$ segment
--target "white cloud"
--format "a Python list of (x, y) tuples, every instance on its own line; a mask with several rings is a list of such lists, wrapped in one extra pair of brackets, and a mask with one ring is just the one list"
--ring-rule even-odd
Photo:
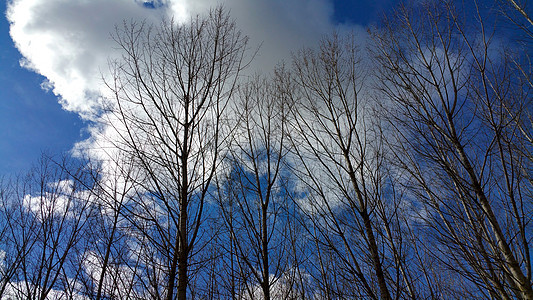
[[(209, 0), (90, 0), (11, 0), (8, 5), (7, 17), (11, 25), (10, 32), (16, 46), (24, 57), (20, 64), (46, 77), (41, 88), (54, 92), (65, 109), (79, 113), (83, 117), (95, 121), (103, 121), (97, 118), (98, 108), (102, 98), (108, 90), (100, 78), (108, 76), (108, 61), (119, 54), (116, 44), (111, 37), (116, 25), (132, 20), (145, 20), (149, 23), (158, 22), (161, 18), (174, 16), (175, 20), (182, 22), (193, 15), (206, 13), (209, 8), (221, 3), (228, 9), (242, 32), (250, 37), (249, 47), (262, 47), (251, 66), (251, 71), (270, 72), (274, 66), (283, 59), (290, 60), (290, 54), (304, 46), (316, 45), (323, 36), (335, 29), (346, 30), (346, 28), (336, 28), (332, 20), (333, 12), (332, 0), (272, 0), (268, 1), (240, 0), (215, 1)], [(114, 124), (119, 128), (102, 127), (98, 122), (88, 129), (92, 137), (77, 144), (73, 153), (79, 155), (85, 154), (94, 159), (115, 158), (119, 156), (114, 148), (117, 131), (121, 129), (119, 123)], [(147, 9), (145, 3), (152, 3), (157, 9)], [(36, 199), (28, 198), (26, 200), (38, 205)], [(114, 117), (105, 114), (102, 118)]]
[[(15, 44), (22, 55), (21, 65), (42, 75), (46, 78), (42, 86), (53, 91), (58, 96), (63, 107), (67, 110), (76, 112), (86, 118), (93, 118), (104, 89), (101, 78), (106, 72), (109, 58), (118, 54), (111, 36), (116, 25), (126, 20), (146, 20), (150, 22), (157, 22), (164, 16), (172, 16), (179, 21), (186, 20), (189, 16), (205, 12), (216, 3), (212, 1), (170, 0), (147, 1), (143, 0), (93, 0), (89, 1), (57, 0), (11, 0), (8, 5), (7, 17), (10, 23), (10, 33)], [(229, 9), (243, 32), (251, 37), (252, 45), (262, 44), (261, 50), (254, 63), (256, 68), (266, 67), (268, 72), (280, 59), (289, 57), (290, 51), (315, 42), (324, 34), (332, 29), (331, 17), (333, 12), (333, 5), (326, 0), (281, 0), (267, 1), (229, 0), (219, 2)], [(150, 9), (145, 7), (144, 3), (152, 3), (159, 9)]]
[[(300, 288), (295, 276), (296, 272), (303, 273), (303, 280), (308, 281), (311, 277), (304, 271), (293, 268), (287, 272), (278, 277), (274, 277), (271, 273), (269, 277), (270, 287), (270, 295), (271, 299), (296, 299), (301, 297), (301, 291), (297, 290)], [(260, 300), (264, 299), (264, 295), (261, 286), (258, 284), (253, 284), (244, 288), (238, 296), (240, 299), (251, 300), (253, 299)]]
[[(333, 10), (333, 4), (326, 0), (275, 0), (265, 1), (243, 0), (228, 0), (223, 2), (237, 22), (242, 31), (250, 37), (252, 47), (261, 45), (260, 51), (254, 61), (253, 68), (262, 68), (267, 72), (271, 71), (272, 67), (281, 60), (290, 58), (291, 51), (297, 51), (300, 47), (314, 45), (321, 37), (335, 29), (332, 22)], [(207, 8), (207, 4), (212, 1), (195, 1), (191, 11), (198, 13)]]
[(43, 88), (52, 90), (59, 97), (64, 109), (76, 112), (87, 118), (93, 116), (102, 92), (101, 72), (105, 72), (108, 58), (116, 53), (111, 35), (115, 25), (129, 19), (144, 20), (156, 20), (160, 18), (161, 11), (144, 8), (133, 0), (116, 0), (112, 1), (102, 0), (82, 1), (60, 0), (15, 0), (10, 2), (8, 6), (7, 17), (10, 23), (10, 34), (16, 46), (22, 55), (21, 66), (32, 70), (44, 76), (47, 80), (42, 84)]
[(51, 182), (47, 184), (50, 191), (44, 191), (41, 195), (35, 196), (28, 194), (23, 197), (22, 204), (27, 211), (32, 213), (41, 220), (55, 216), (61, 216), (66, 215), (71, 218), (76, 217), (78, 212), (77, 202), (82, 203), (92, 200), (89, 191), (76, 191), (74, 188), (74, 182), (71, 180), (64, 180), (56, 182)]
[(4, 275), (5, 262), (6, 252), (4, 250), (0, 249), (0, 274)]
[[(38, 294), (42, 292), (42, 289), (24, 281), (18, 282), (9, 282), (6, 286), (4, 291), (2, 295), (0, 295), (0, 300), (25, 299), (30, 298), (29, 295), (34, 292), (38, 293)], [(52, 289), (48, 293), (45, 299), (56, 300), (66, 299), (79, 300), (87, 300), (88, 298), (82, 295), (74, 293), (70, 294), (64, 291)]]
[[(109, 296), (113, 295), (119, 298), (129, 292), (128, 283), (134, 281), (135, 274), (129, 267), (113, 263), (109, 263), (102, 282), (102, 290), (103, 294)], [(94, 286), (98, 286), (104, 265), (103, 257), (102, 259), (97, 253), (90, 251), (84, 254), (83, 266), (89, 277), (93, 282)]]

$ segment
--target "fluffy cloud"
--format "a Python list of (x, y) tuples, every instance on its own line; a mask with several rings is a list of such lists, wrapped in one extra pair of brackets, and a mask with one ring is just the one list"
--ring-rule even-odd
[(74, 217), (80, 212), (76, 210), (78, 204), (74, 202), (79, 202), (83, 203), (90, 200), (92, 195), (87, 191), (75, 191), (73, 180), (64, 180), (56, 182), (51, 182), (47, 184), (47, 189), (40, 196), (33, 196), (29, 194), (25, 195), (22, 202), (27, 211), (32, 213), (41, 220), (54, 216), (62, 216), (66, 214), (69, 217)]
[(120, 24), (124, 20), (143, 20), (154, 21), (169, 13), (167, 10), (148, 9), (133, 0), (117, 0), (113, 1), (101, 0), (82, 1), (60, 0), (15, 0), (10, 2), (8, 6), (7, 17), (10, 23), (10, 34), (16, 46), (23, 57), (21, 65), (44, 76), (47, 80), (41, 85), (46, 89), (51, 89), (59, 98), (64, 109), (76, 112), (86, 118), (92, 117), (97, 109), (98, 101), (102, 94), (102, 76), (105, 72), (108, 59), (113, 57), (116, 53), (111, 35), (116, 24)]
[[(109, 61), (118, 57), (120, 53), (112, 36), (116, 26), (132, 20), (158, 23), (164, 18), (172, 18), (179, 22), (186, 22), (191, 17), (198, 14), (204, 14), (218, 2), (210, 0), (90, 0), (11, 0), (8, 4), (7, 16), (10, 23), (10, 31), (12, 38), (23, 57), (21, 65), (44, 76), (43, 88), (51, 90), (58, 98), (64, 109), (78, 113), (84, 118), (96, 121), (89, 129), (91, 137), (75, 146), (73, 153), (79, 155), (87, 154), (93, 158), (116, 157), (113, 148), (117, 128), (107, 128), (101, 125), (104, 116), (99, 117), (99, 106), (109, 90), (101, 79), (109, 76)], [(276, 0), (266, 1), (244, 0), (219, 0), (230, 13), (243, 33), (249, 36), (251, 51), (260, 47), (249, 71), (270, 72), (275, 64), (283, 60), (289, 60), (291, 52), (305, 46), (316, 45), (319, 39), (336, 28), (332, 21), (333, 7), (331, 0)]]
[[(251, 68), (260, 69), (269, 72), (275, 64), (284, 59), (290, 59), (291, 51), (295, 51), (301, 47), (313, 45), (323, 36), (334, 29), (332, 21), (333, 11), (333, 4), (326, 0), (276, 0), (264, 1), (242, 0), (227, 0), (223, 4), (230, 9), (231, 15), (235, 17), (238, 25), (246, 35), (250, 36), (251, 46), (260, 46), (260, 50)], [(206, 0), (197, 2), (210, 3)], [(195, 10), (196, 14), (201, 10)], [(205, 10), (205, 5), (201, 8)]]
[[(106, 89), (102, 83), (102, 76), (106, 76), (108, 61), (117, 55), (116, 45), (111, 36), (116, 25), (120, 25), (124, 20), (143, 20), (157, 23), (161, 18), (171, 17), (180, 22), (185, 21), (191, 16), (205, 12), (216, 3), (208, 0), (193, 1), (189, 0), (158, 0), (154, 1), (138, 0), (93, 0), (89, 1), (77, 0), (11, 0), (8, 5), (7, 17), (10, 23), (10, 33), (15, 44), (22, 55), (21, 65), (44, 76), (43, 88), (52, 90), (59, 98), (64, 109), (76, 112), (88, 119), (94, 118), (100, 100)], [(229, 0), (222, 3), (228, 8), (243, 32), (251, 37), (251, 45), (262, 46), (254, 62), (254, 68), (271, 67), (280, 60), (289, 56), (291, 51), (305, 45), (310, 45), (333, 28), (331, 21), (334, 6), (326, 0), (279, 0), (267, 1)]]

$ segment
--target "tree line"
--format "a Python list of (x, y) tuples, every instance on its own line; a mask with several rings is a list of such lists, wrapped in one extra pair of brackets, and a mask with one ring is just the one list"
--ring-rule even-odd
[(476, 2), (433, 1), (401, 5), (378, 25), (368, 29), (368, 38), (362, 46), (360, 36), (337, 33), (324, 37), (317, 47), (298, 50), (288, 63), (278, 65), (271, 73), (250, 75), (246, 70), (253, 58), (248, 41), (225, 9), (219, 7), (182, 25), (168, 20), (157, 26), (127, 21), (112, 35), (123, 56), (109, 65), (112, 76), (104, 81), (109, 91), (100, 120), (100, 135), (93, 136), (96, 149), (88, 149), (86, 160), (44, 158), (28, 175), (4, 179), (0, 184), (0, 299), (533, 299), (532, 275), (533, 217), (533, 154), (531, 48), (533, 23), (526, 4), (510, 0), (497, 2), (488, 10)]

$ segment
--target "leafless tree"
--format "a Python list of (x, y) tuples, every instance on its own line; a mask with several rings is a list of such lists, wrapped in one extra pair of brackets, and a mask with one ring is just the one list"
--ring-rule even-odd
[(176, 24), (173, 20), (156, 27), (141, 23), (127, 23), (115, 34), (115, 39), (123, 54), (122, 58), (110, 66), (114, 77), (106, 82), (114, 95), (110, 101), (112, 105), (105, 117), (114, 130), (114, 135), (109, 139), (113, 146), (134, 162), (134, 166), (141, 170), (136, 179), (136, 195), (131, 197), (128, 212), (131, 224), (139, 234), (139, 248), (146, 264), (143, 278), (148, 279), (146, 288), (149, 293), (146, 297), (172, 299), (176, 293), (178, 299), (186, 299), (191, 257), (203, 233), (202, 228), (204, 208), (213, 177), (219, 164), (221, 149), (225, 139), (224, 131), (225, 113), (228, 102), (233, 96), (240, 72), (246, 66), (243, 62), (247, 40), (236, 28), (234, 23), (222, 8), (217, 8), (204, 17), (197, 17), (184, 24)]
[(317, 265), (316, 276), (322, 294), (327, 298), (363, 297), (373, 299), (416, 298), (419, 292), (413, 286), (413, 275), (408, 266), (406, 244), (402, 242), (402, 197), (395, 191), (385, 163), (379, 123), (372, 123), (372, 105), (370, 101), (367, 66), (353, 36), (344, 37), (334, 35), (323, 40), (318, 50), (305, 49), (295, 55), (292, 74), (294, 87), (291, 93), (295, 104), (291, 110), (291, 139), (293, 147), (293, 172), (306, 187), (306, 200), (300, 200), (301, 210), (308, 214), (308, 236), (314, 238)]
[(494, 39), (498, 32), (491, 31), (490, 15), (479, 7), (456, 7), (448, 1), (440, 3), (429, 2), (419, 6), (401, 8), (376, 35), (379, 51), (377, 58), (382, 67), (379, 78), (383, 95), (383, 107), (392, 132), (389, 141), (397, 166), (406, 172), (405, 184), (413, 193), (413, 203), (421, 204), (421, 218), (432, 230), (432, 240), (438, 242), (432, 253), (449, 270), (453, 270), (464, 283), (462, 288), (469, 292), (470, 298), (533, 299), (531, 276), (531, 220), (532, 207), (529, 198), (532, 183), (526, 179), (530, 164), (520, 151), (521, 129), (518, 121), (529, 110), (529, 87), (523, 84), (518, 71), (513, 65), (504, 48), (498, 46)]
[(527, 1), (519, 0), (500, 0), (501, 11), (506, 18), (517, 28), (523, 33), (523, 36), (519, 39), (527, 43), (531, 43), (533, 39), (533, 17), (532, 8), (531, 4)]
[[(70, 176), (48, 158), (43, 158), (38, 166), (31, 171), (28, 176), (12, 181), (7, 194), (3, 194), (2, 205), (2, 226), (3, 237), (2, 254), (3, 254), (1, 296), (28, 299), (47, 299), (51, 297), (64, 297), (71, 298), (79, 295), (73, 285), (82, 269), (76, 259), (78, 252), (86, 246), (84, 239), (86, 235), (88, 215), (90, 214), (90, 196), (80, 185), (76, 185)], [(83, 171), (81, 167), (70, 164), (73, 171), (81, 180)]]
[(93, 299), (125, 299), (142, 298), (135, 293), (135, 287), (139, 285), (135, 276), (138, 265), (130, 256), (133, 251), (130, 246), (134, 241), (134, 237), (131, 233), (132, 229), (126, 212), (130, 197), (135, 195), (135, 184), (136, 174), (139, 170), (122, 158), (98, 163), (80, 159), (84, 167), (84, 179), (71, 173), (73, 171), (66, 166), (62, 166), (65, 172), (69, 173), (77, 184), (85, 188), (85, 192), (91, 195), (91, 214), (87, 216), (88, 227), (87, 235), (83, 238), (87, 245), (77, 255), (78, 263), (83, 269), (77, 281), (78, 293)]
[[(0, 268), (1, 281), (0, 282), (0, 297), (9, 291), (11, 281), (16, 274), (20, 264), (25, 255), (32, 249), (34, 243), (36, 223), (25, 221), (29, 219), (25, 213), (21, 206), (15, 205), (16, 194), (17, 190), (16, 186), (22, 185), (22, 181), (18, 179), (11, 181), (3, 179), (2, 182), (0, 195), (1, 199), (1, 215), (0, 219), (1, 223)], [(17, 236), (20, 231), (25, 229), (28, 234), (18, 237)]]
[(286, 121), (289, 103), (281, 86), (282, 81), (255, 75), (248, 83), (239, 86), (238, 100), (234, 102), (233, 116), (236, 122), (231, 143), (225, 158), (227, 169), (221, 173), (219, 180), (219, 195), (220, 213), (223, 217), (228, 237), (225, 241), (228, 259), (234, 262), (233, 274), (228, 274), (234, 282), (239, 282), (238, 287), (232, 287), (233, 297), (248, 299), (286, 299), (291, 296), (290, 282), (292, 278), (291, 269), (298, 267), (292, 264), (290, 245), (290, 190), (288, 172), (284, 161), (287, 153)]

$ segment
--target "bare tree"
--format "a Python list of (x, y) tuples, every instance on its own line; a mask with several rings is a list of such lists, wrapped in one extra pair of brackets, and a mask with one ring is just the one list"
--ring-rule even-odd
[(517, 28), (525, 35), (519, 39), (529, 44), (533, 39), (533, 17), (532, 8), (529, 2), (521, 0), (500, 0), (501, 10), (504, 16)]
[(294, 81), (292, 114), (291, 139), (293, 147), (293, 171), (306, 186), (306, 201), (300, 201), (301, 210), (308, 214), (308, 235), (315, 240), (317, 271), (309, 273), (319, 274), (316, 278), (325, 298), (363, 297), (372, 299), (416, 298), (419, 292), (414, 289), (412, 275), (406, 260), (406, 245), (402, 242), (401, 213), (402, 198), (396, 195), (385, 164), (379, 124), (371, 122), (372, 108), (368, 92), (367, 67), (353, 36), (343, 38), (335, 35), (322, 41), (318, 51), (307, 49), (296, 54), (292, 76)]
[(234, 260), (237, 271), (232, 276), (235, 281), (242, 282), (238, 288), (233, 288), (235, 295), (247, 299), (285, 299), (291, 295), (289, 285), (291, 268), (298, 268), (292, 264), (290, 245), (291, 240), (289, 228), (290, 190), (288, 172), (284, 161), (287, 154), (286, 122), (289, 103), (281, 86), (276, 86), (282, 82), (256, 75), (252, 80), (239, 88), (239, 99), (235, 102), (233, 115), (236, 121), (233, 137), (226, 159), (227, 171), (221, 174), (219, 200), (221, 214), (228, 232), (228, 240), (224, 241), (229, 252), (229, 259)]
[[(465, 283), (462, 288), (470, 292), (471, 298), (533, 299), (533, 292), (531, 278), (531, 202), (527, 196), (531, 189), (531, 182), (526, 180), (529, 163), (518, 148), (521, 132), (518, 120), (527, 112), (530, 100), (528, 86), (523, 84), (518, 70), (514, 68), (509, 56), (492, 41), (497, 32), (489, 32), (491, 16), (480, 8), (456, 7), (451, 2), (442, 2), (401, 9), (376, 35), (379, 49), (377, 60), (382, 66), (379, 78), (383, 95), (383, 108), (388, 112), (386, 116), (393, 133), (388, 141), (395, 154), (394, 162), (409, 175), (404, 182), (413, 192), (413, 203), (419, 203), (424, 212), (422, 220), (432, 228), (432, 238), (439, 243), (433, 252), (442, 265), (454, 271)], [(470, 23), (464, 18), (475, 16), (475, 21)]]
[(138, 284), (138, 280), (135, 276), (138, 265), (135, 260), (130, 258), (132, 251), (130, 244), (134, 243), (134, 235), (131, 234), (132, 228), (126, 213), (129, 197), (135, 195), (136, 184), (135, 186), (136, 173), (140, 171), (125, 159), (121, 158), (113, 161), (95, 163), (88, 160), (82, 160), (85, 170), (84, 174), (89, 180), (81, 178), (72, 173), (68, 166), (62, 166), (72, 177), (75, 182), (85, 188), (87, 193), (91, 195), (91, 214), (87, 216), (88, 228), (88, 234), (83, 238), (86, 244), (77, 255), (79, 264), (83, 271), (77, 280), (77, 286), (79, 293), (87, 296), (92, 299), (127, 299), (140, 298), (135, 292), (135, 288)]
[(116, 33), (115, 39), (123, 54), (122, 59), (111, 65), (114, 77), (107, 83), (114, 95), (110, 111), (106, 116), (108, 124), (114, 128), (113, 145), (134, 162), (134, 166), (141, 171), (136, 179), (137, 194), (129, 200), (128, 212), (131, 224), (139, 234), (139, 246), (145, 259), (145, 278), (149, 278), (147, 287), (151, 298), (173, 299), (176, 292), (177, 299), (186, 299), (191, 257), (202, 233), (203, 212), (209, 189), (220, 159), (221, 146), (224, 142), (224, 122), (226, 107), (234, 92), (243, 64), (247, 40), (235, 27), (234, 23), (223, 9), (219, 8), (210, 12), (207, 16), (194, 18), (185, 24), (178, 25), (172, 21), (164, 23), (158, 27), (135, 23), (127, 24)]
[[(3, 241), (7, 243), (3, 245), (2, 280), (0, 295), (7, 297), (44, 300), (50, 297), (63, 297), (72, 298), (79, 295), (74, 285), (82, 268), (77, 262), (77, 255), (86, 245), (83, 241), (86, 236), (88, 215), (90, 214), (90, 196), (81, 185), (75, 184), (71, 177), (48, 158), (43, 158), (38, 166), (22, 179), (13, 181), (9, 193), (3, 195), (2, 203)], [(69, 163), (73, 171), (81, 181), (83, 169), (78, 166)]]

